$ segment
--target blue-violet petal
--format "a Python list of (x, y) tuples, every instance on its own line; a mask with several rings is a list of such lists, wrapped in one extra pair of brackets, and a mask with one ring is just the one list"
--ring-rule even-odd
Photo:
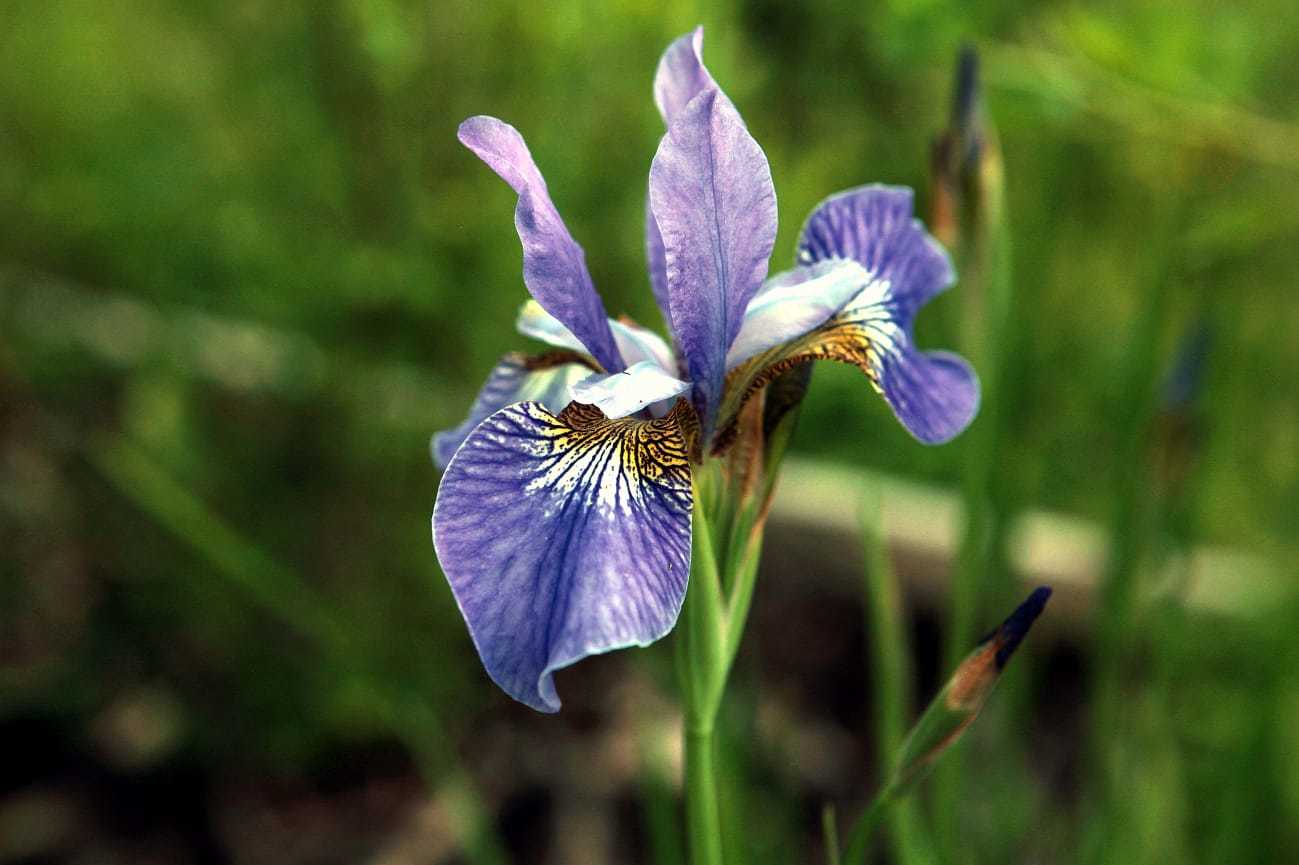
[[(610, 319), (609, 324), (619, 351), (628, 367), (649, 359), (669, 374), (676, 372), (677, 365), (672, 350), (662, 338), (652, 331), (625, 320), (621, 321)], [(516, 328), (521, 334), (557, 347), (583, 351), (582, 343), (564, 326), (534, 301), (529, 300), (522, 305), (516, 319)]]
[(909, 327), (918, 309), (931, 298), (951, 286), (955, 280), (955, 272), (946, 252), (913, 215), (913, 193), (909, 188), (872, 184), (832, 195), (816, 207), (802, 228), (797, 251), (798, 264), (807, 265), (833, 258), (846, 258), (860, 262), (876, 280), (889, 283), (889, 306), (903, 327)]
[(594, 287), (587, 269), (583, 250), (572, 237), (550, 198), (546, 185), (521, 135), (511, 126), (495, 118), (479, 116), (466, 119), (459, 127), (458, 138), (518, 193), (515, 224), (523, 249), (523, 276), (528, 290), (541, 305), (579, 338), (587, 351), (609, 372), (620, 371), (624, 365), (609, 327), (604, 305)]
[[(665, 124), (670, 124), (676, 114), (704, 89), (717, 88), (716, 83), (704, 65), (702, 57), (703, 27), (698, 27), (693, 31), (678, 38), (666, 50), (659, 61), (654, 82), (654, 98)], [(660, 231), (647, 198), (646, 211), (646, 253), (652, 291), (665, 321), (672, 330), (670, 307), (667, 285), (665, 252)]]
[[(831, 197), (817, 208), (804, 227), (797, 257), (804, 268), (847, 259), (857, 261), (871, 277), (861, 290), (829, 320), (803, 335), (755, 355), (732, 369), (720, 413), (722, 429), (712, 445), (715, 450), (726, 445), (743, 404), (784, 371), (811, 360), (832, 360), (856, 365), (862, 369), (905, 427), (920, 441), (934, 445), (951, 439), (971, 423), (979, 406), (979, 386), (974, 372), (964, 360), (945, 352), (920, 352), (914, 345), (912, 323), (920, 305), (952, 284), (954, 273), (946, 253), (913, 216), (910, 190), (872, 185)], [(781, 274), (771, 291), (786, 291), (790, 277)]]
[(650, 175), (650, 205), (664, 244), (667, 286), (673, 332), (694, 386), (693, 399), (706, 437), (711, 434), (726, 372), (726, 355), (739, 330), (747, 306), (765, 277), (777, 226), (775, 191), (765, 153), (749, 133), (730, 100), (716, 89), (704, 89), (676, 114), (654, 157)]
[(690, 562), (692, 490), (687, 450), (677, 415), (690, 407), (682, 400), (672, 414), (660, 420), (606, 419), (594, 408), (575, 403), (558, 416), (536, 403), (521, 403), (495, 413), (476, 428), (455, 455), (442, 480), (433, 517), (433, 544), (487, 672), (512, 697), (540, 711), (555, 712), (560, 708), (552, 673), (592, 654), (650, 643), (664, 636), (677, 620), (686, 589)]

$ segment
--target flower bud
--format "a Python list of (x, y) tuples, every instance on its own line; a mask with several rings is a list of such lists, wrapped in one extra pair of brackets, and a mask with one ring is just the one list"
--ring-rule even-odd
[(898, 795), (921, 779), (937, 758), (956, 742), (980, 712), (1007, 663), (1043, 609), (1051, 594), (1051, 588), (1043, 586), (1036, 589), (1002, 624), (986, 636), (958, 667), (951, 678), (923, 714), (904, 743), (890, 786), (894, 795)]

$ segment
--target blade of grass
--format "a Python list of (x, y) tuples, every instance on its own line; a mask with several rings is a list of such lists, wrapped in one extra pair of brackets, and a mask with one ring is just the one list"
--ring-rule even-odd
[(822, 808), (822, 821), (823, 843), (826, 853), (827, 865), (841, 865), (840, 850), (835, 810), (832, 804), (827, 803)]
[(684, 865), (685, 857), (681, 842), (683, 837), (677, 792), (671, 780), (672, 771), (662, 743), (642, 726), (639, 737), (641, 758), (638, 782), (644, 823), (649, 842), (650, 861), (658, 865)]
[(1081, 847), (1084, 861), (1113, 861), (1124, 836), (1125, 769), (1121, 746), (1129, 719), (1124, 710), (1125, 671), (1131, 658), (1139, 625), (1138, 600), (1139, 567), (1152, 540), (1150, 533), (1151, 502), (1148, 457), (1149, 435), (1157, 397), (1158, 336), (1166, 315), (1180, 216), (1176, 209), (1165, 217), (1151, 273), (1140, 284), (1146, 288), (1146, 297), (1131, 331), (1123, 364), (1115, 420), (1118, 448), (1113, 470), (1109, 557), (1097, 591), (1094, 696), (1090, 736), (1094, 790), (1101, 819), (1092, 822), (1093, 838)]
[[(879, 496), (869, 492), (861, 506), (861, 534), (866, 557), (864, 590), (871, 675), (875, 690), (875, 726), (878, 764), (882, 775), (889, 772), (902, 747), (913, 697), (912, 688), (913, 672), (907, 649), (908, 644), (900, 585), (893, 570), (886, 544)], [(890, 838), (894, 856), (901, 865), (916, 865), (933, 861), (933, 853), (925, 842), (925, 832), (917, 802), (909, 798), (897, 803), (889, 820)]]

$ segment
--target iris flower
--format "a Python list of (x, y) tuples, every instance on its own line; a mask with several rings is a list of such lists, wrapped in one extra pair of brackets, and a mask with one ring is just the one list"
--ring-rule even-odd
[(458, 139), (518, 193), (515, 222), (523, 251), (523, 280), (532, 298), (519, 312), (518, 330), (553, 347), (539, 356), (508, 355), (494, 368), (462, 425), (433, 437), (434, 460), (445, 468), (432, 519), (435, 550), (488, 674), (510, 696), (542, 712), (560, 709), (552, 673), (593, 654), (652, 643), (670, 632), (682, 607), (690, 570), (694, 472), (741, 441), (740, 411), (780, 375), (820, 358), (858, 365), (906, 428), (923, 443), (942, 443), (963, 430), (978, 409), (978, 379), (959, 356), (915, 349), (911, 329), (916, 310), (955, 280), (948, 256), (913, 216), (912, 192), (905, 188), (871, 185), (836, 194), (818, 205), (801, 230), (794, 269), (767, 278), (777, 228), (776, 196), (766, 156), (702, 62), (702, 28), (671, 43), (658, 65), (653, 95), (667, 128), (650, 168), (646, 228), (649, 281), (673, 342), (629, 321), (609, 319), (585, 265), (585, 253), (568, 231), (520, 133), (500, 120), (479, 115), (461, 124)]

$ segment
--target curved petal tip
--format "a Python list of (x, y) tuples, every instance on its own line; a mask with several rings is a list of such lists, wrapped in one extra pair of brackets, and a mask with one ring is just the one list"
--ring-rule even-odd
[(877, 379), (879, 389), (899, 420), (914, 437), (923, 443), (933, 445), (946, 443), (965, 430), (977, 414), (980, 402), (980, 388), (976, 373), (964, 359), (950, 352), (918, 352), (908, 345), (879, 357)]

